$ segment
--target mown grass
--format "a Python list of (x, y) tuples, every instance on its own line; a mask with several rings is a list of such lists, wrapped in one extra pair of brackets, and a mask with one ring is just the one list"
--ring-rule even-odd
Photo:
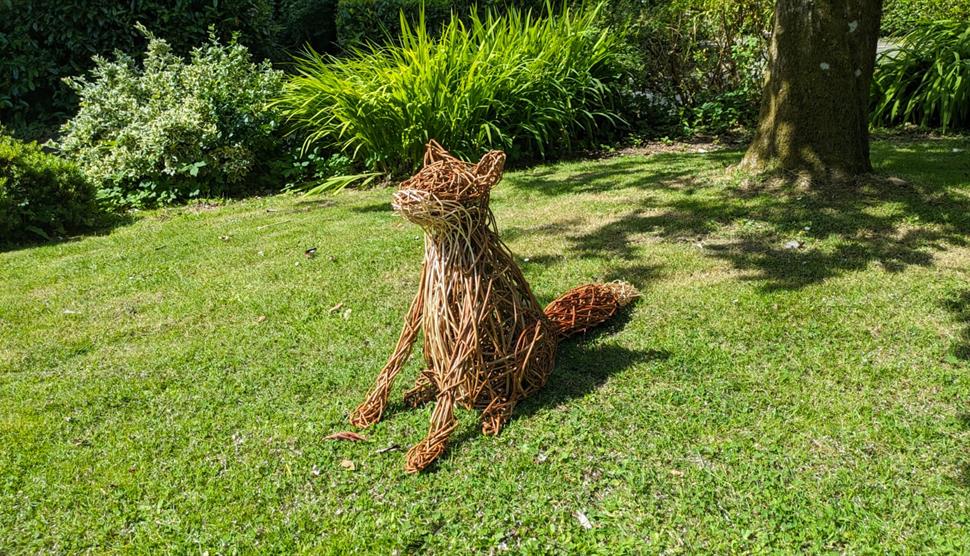
[[(542, 302), (578, 283), (622, 277), (638, 285), (644, 296), (621, 320), (588, 337), (564, 343), (551, 383), (495, 438), (481, 437), (473, 415), (464, 411), (452, 447), (432, 473), (404, 475), (402, 452), (376, 452), (394, 443), (405, 448), (422, 438), (431, 407), (405, 412), (398, 402), (363, 444), (326, 441), (324, 436), (339, 430), (391, 350), (417, 278), (422, 243), (416, 229), (390, 214), (387, 189), (312, 200), (287, 196), (150, 212), (107, 235), (0, 253), (0, 553), (75, 552), (308, 552), (565, 553), (794, 551), (959, 552), (970, 550), (970, 155), (970, 141), (878, 142), (873, 155), (879, 171), (908, 182), (876, 181), (859, 191), (819, 191), (748, 187), (723, 169), (740, 158), (737, 152), (635, 156), (549, 166), (513, 173), (496, 189), (494, 205), (500, 227)], [(413, 360), (396, 389), (397, 398), (419, 368)], [(581, 527), (576, 511), (588, 515), (592, 530)]]

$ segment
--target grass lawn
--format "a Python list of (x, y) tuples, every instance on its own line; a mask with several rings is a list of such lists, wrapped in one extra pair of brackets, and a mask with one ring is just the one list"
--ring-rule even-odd
[[(625, 278), (644, 294), (623, 318), (597, 333), (562, 344), (556, 370), (542, 393), (526, 402), (499, 437), (481, 437), (474, 413), (462, 412), (452, 446), (433, 471), (412, 477), (403, 473), (403, 451), (377, 451), (395, 444), (405, 449), (423, 437), (431, 407), (406, 412), (398, 400), (420, 367), (415, 357), (395, 387), (395, 404), (364, 443), (324, 441), (329, 433), (351, 429), (345, 420), (391, 352), (417, 281), (422, 248), (419, 230), (391, 214), (388, 189), (311, 199), (286, 196), (148, 212), (106, 235), (0, 253), (0, 553), (393, 552), (698, 552), (780, 551), (968, 552), (970, 539), (970, 139), (876, 142), (873, 157), (880, 174), (907, 180), (827, 193), (746, 185), (723, 170), (741, 157), (739, 152), (671, 153), (549, 165), (509, 174), (496, 190), (493, 204), (501, 230), (542, 302), (582, 282)], [(575, 512), (586, 515), (593, 528), (583, 528)]]

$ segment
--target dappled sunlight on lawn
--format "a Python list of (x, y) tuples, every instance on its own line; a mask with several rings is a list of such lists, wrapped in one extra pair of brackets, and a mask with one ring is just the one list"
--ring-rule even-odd
[(623, 261), (636, 258), (636, 244), (645, 237), (695, 244), (705, 255), (726, 261), (769, 289), (795, 289), (874, 264), (891, 273), (911, 265), (930, 266), (938, 252), (967, 245), (970, 234), (970, 156), (966, 152), (968, 141), (946, 140), (916, 145), (877, 144), (873, 152), (878, 175), (856, 185), (812, 188), (777, 183), (764, 187), (748, 185), (724, 169), (739, 158), (737, 151), (701, 155), (663, 154), (647, 158), (627, 157), (603, 161), (594, 168), (549, 167), (519, 175), (514, 182), (518, 189), (552, 195), (633, 190), (635, 199), (623, 212), (592, 224), (573, 218), (548, 222), (525, 230), (513, 227), (510, 234), (516, 238), (525, 234), (566, 237), (572, 255)]
[[(423, 242), (420, 230), (391, 212), (391, 189), (352, 190), (317, 200), (285, 195), (148, 211), (106, 234), (0, 253), (0, 476), (0, 547), (10, 538), (33, 550), (184, 552), (235, 543), (282, 552), (353, 549), (365, 538), (377, 550), (407, 547), (432, 552), (491, 551), (500, 539), (526, 543), (566, 531), (580, 553), (620, 538), (649, 551), (652, 532), (713, 552), (764, 551), (785, 547), (917, 551), (954, 535), (970, 489), (970, 372), (970, 164), (967, 139), (875, 143), (877, 177), (854, 188), (814, 189), (776, 183), (758, 188), (730, 170), (741, 152), (668, 153), (551, 164), (508, 173), (492, 197), (498, 226), (540, 303), (582, 283), (622, 278), (636, 285), (642, 296), (600, 330), (562, 342), (548, 385), (520, 405), (499, 437), (483, 437), (477, 414), (462, 410), (453, 443), (431, 474), (405, 476), (402, 454), (426, 432), (431, 408), (405, 409), (401, 395), (423, 368), (417, 356), (402, 371), (383, 422), (362, 432), (367, 442), (334, 442), (325, 437), (350, 428), (347, 419), (390, 354), (419, 279)], [(806, 545), (806, 538), (851, 539), (847, 545)], [(764, 531), (766, 536), (738, 540), (737, 531)], [(594, 526), (587, 531), (576, 520), (580, 510)], [(65, 544), (43, 544), (52, 535)]]

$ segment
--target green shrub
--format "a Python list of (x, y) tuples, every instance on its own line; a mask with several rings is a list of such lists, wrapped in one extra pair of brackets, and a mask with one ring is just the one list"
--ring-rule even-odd
[(35, 143), (24, 143), (5, 135), (0, 135), (0, 246), (20, 241), (50, 237), (80, 230), (96, 223), (98, 214), (94, 188), (88, 183), (76, 165), (45, 152)]
[(958, 21), (941, 21), (921, 24), (916, 30), (903, 37), (901, 49), (883, 53), (877, 64), (873, 82), (873, 95), (875, 106), (871, 114), (875, 124), (891, 125), (906, 122), (926, 127), (939, 126), (945, 130), (952, 127), (970, 128), (970, 20)]
[(68, 81), (81, 99), (80, 112), (63, 126), (59, 149), (76, 162), (110, 202), (137, 206), (171, 202), (195, 196), (234, 195), (250, 192), (257, 186), (252, 179), (278, 152), (278, 114), (266, 104), (281, 92), (283, 76), (266, 62), (254, 65), (246, 48), (233, 42), (224, 47), (213, 37), (207, 45), (193, 50), (188, 62), (173, 53), (169, 43), (150, 35), (142, 66), (126, 54), (118, 53), (114, 62), (98, 57), (90, 78), (75, 78)]
[(771, 27), (772, 0), (675, 0), (645, 3), (638, 0), (612, 0), (608, 16), (627, 29), (631, 50), (627, 65), (631, 79), (630, 87), (670, 108), (684, 132), (719, 132), (751, 124), (756, 120)]
[(298, 147), (294, 147), (287, 155), (275, 161), (272, 173), (280, 178), (284, 190), (292, 190), (307, 189), (336, 176), (344, 176), (352, 174), (353, 168), (352, 162), (346, 155), (327, 153), (316, 146), (305, 152)]
[(275, 2), (271, 0), (147, 0), (129, 1), (107, 0), (34, 0), (22, 1), (0, 0), (0, 53), (0, 110), (6, 123), (21, 134), (43, 135), (48, 126), (59, 124), (76, 110), (77, 100), (72, 90), (63, 84), (62, 78), (77, 75), (91, 69), (93, 55), (109, 55), (117, 49), (132, 55), (144, 49), (145, 37), (133, 29), (137, 22), (143, 23), (171, 44), (175, 52), (184, 53), (205, 41), (211, 26), (223, 41), (238, 33), (240, 43), (249, 46), (256, 57), (268, 57), (279, 51), (275, 38), (279, 27), (274, 18)]
[(395, 38), (401, 35), (402, 13), (408, 22), (413, 23), (417, 21), (419, 14), (423, 12), (426, 27), (434, 35), (449, 22), (453, 12), (467, 12), (468, 3), (461, 0), (339, 0), (336, 16), (336, 29), (339, 43), (347, 49), (367, 43), (383, 43), (389, 38)]
[[(484, 16), (489, 10), (497, 14), (504, 13), (513, 8), (538, 14), (546, 11), (548, 0), (339, 0), (336, 12), (336, 31), (341, 48), (348, 49), (368, 43), (381, 44), (396, 40), (401, 34), (401, 13), (412, 26), (417, 23), (420, 14), (424, 13), (425, 25), (431, 35), (436, 35), (455, 17), (459, 17), (467, 23), (473, 10)], [(582, 0), (573, 0), (577, 4), (581, 4)]]
[(335, 51), (338, 45), (337, 32), (337, 14), (338, 0), (278, 0), (277, 18), (280, 29), (277, 42), (282, 50), (298, 51), (308, 44), (313, 48), (319, 51)]
[(684, 105), (681, 124), (686, 132), (691, 133), (697, 132), (718, 134), (735, 131), (753, 125), (757, 118), (762, 93), (766, 58), (765, 44), (758, 36), (746, 35), (736, 39), (730, 50), (730, 57), (733, 73), (723, 77), (720, 87), (713, 87), (709, 90), (694, 96), (694, 105)]
[(432, 137), (462, 156), (477, 156), (486, 148), (503, 148), (514, 159), (541, 157), (563, 152), (592, 138), (600, 124), (615, 121), (609, 104), (618, 76), (615, 65), (620, 46), (617, 36), (606, 29), (598, 29), (596, 11), (571, 12), (567, 10), (555, 17), (536, 18), (513, 9), (503, 17), (470, 15), (468, 25), (457, 19), (451, 21), (436, 39), (431, 37), (422, 18), (414, 28), (402, 19), (401, 39), (391, 46), (362, 48), (345, 58), (324, 57), (312, 52), (296, 61), (297, 75), (289, 80), (280, 103), (291, 122), (306, 133), (306, 145), (318, 144), (343, 151), (370, 169), (397, 174), (409, 172), (420, 159), (424, 144)]
[(885, 0), (883, 7), (883, 13), (881, 23), (881, 35), (886, 36), (904, 36), (921, 24), (928, 22), (948, 19), (960, 21), (970, 21), (970, 1), (966, 0)]

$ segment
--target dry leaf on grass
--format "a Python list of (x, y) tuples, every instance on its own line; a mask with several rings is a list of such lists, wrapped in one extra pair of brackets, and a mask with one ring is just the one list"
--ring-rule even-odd
[(344, 460), (340, 461), (340, 466), (345, 469), (352, 471), (356, 470), (356, 466), (354, 462), (350, 460)]
[(330, 440), (351, 441), (356, 442), (367, 441), (367, 438), (355, 432), (347, 431), (340, 431), (342, 432), (337, 432), (325, 437), (326, 440)]

